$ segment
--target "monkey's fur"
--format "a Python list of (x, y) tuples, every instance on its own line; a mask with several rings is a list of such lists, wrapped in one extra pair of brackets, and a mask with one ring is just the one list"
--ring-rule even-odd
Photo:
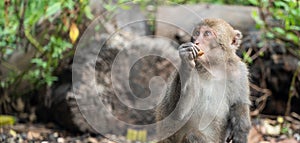
[[(247, 67), (235, 53), (240, 44), (242, 36), (241, 32), (235, 30), (227, 23), (223, 20), (219, 19), (204, 19), (195, 29), (193, 33), (192, 42), (182, 44), (179, 48), (179, 54), (181, 58), (181, 65), (178, 72), (175, 72), (167, 89), (166, 95), (157, 109), (156, 116), (157, 121), (162, 120), (172, 112), (174, 112), (173, 118), (178, 118), (175, 120), (182, 120), (190, 115), (184, 126), (171, 136), (158, 143), (223, 143), (232, 140), (233, 143), (247, 143), (247, 136), (251, 126), (249, 111), (250, 100), (249, 99), (249, 90), (248, 71)], [(205, 52), (201, 57), (197, 56), (200, 49)]]

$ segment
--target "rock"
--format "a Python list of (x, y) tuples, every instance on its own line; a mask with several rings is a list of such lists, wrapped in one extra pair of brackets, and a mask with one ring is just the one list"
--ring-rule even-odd
[(54, 132), (53, 135), (53, 137), (57, 138), (59, 136), (57, 132)]
[(57, 137), (57, 142), (60, 143), (64, 143), (65, 142), (64, 138), (60, 137), (58, 139)]
[(119, 8), (116, 15), (116, 24), (117, 28), (121, 30), (133, 34), (131, 33), (141, 36), (149, 35), (150, 30), (148, 24), (147, 26), (147, 21), (145, 16), (138, 5), (128, 4), (130, 5), (130, 9), (126, 10)]
[(15, 131), (11, 129), (10, 128), (9, 133), (10, 135), (14, 137), (18, 136), (17, 135), (16, 131)]
[(27, 139), (29, 140), (42, 139), (42, 137), (40, 133), (38, 132), (29, 131), (27, 134)]
[[(125, 2), (121, 4), (120, 3), (112, 2), (109, 4), (113, 4), (118, 5), (118, 9), (114, 12), (106, 11), (104, 7), (103, 9), (104, 2), (101, 0), (91, 0), (90, 2), (90, 6), (93, 13), (96, 17), (100, 16), (101, 17), (106, 17), (106, 16), (111, 14), (112, 15), (112, 19), (110, 24), (113, 24), (114, 30), (121, 30), (124, 32), (130, 33), (131, 34), (135, 34), (141, 36), (149, 35), (150, 33), (150, 29), (147, 23), (148, 19), (146, 16), (147, 12), (147, 11), (141, 9), (139, 5), (135, 4), (132, 2)], [(128, 7), (129, 8), (124, 8), (124, 7)]]
[(21, 137), (22, 136), (18, 134), (16, 138), (16, 142), (24, 142), (23, 138)]
[(298, 141), (300, 141), (300, 134), (298, 133), (296, 133), (292, 136)]
[(201, 21), (201, 19), (208, 18), (221, 18), (231, 24), (235, 29), (239, 29), (243, 34), (245, 34), (255, 29), (255, 22), (251, 16), (252, 11), (258, 10), (255, 7), (241, 6), (215, 5), (209, 4), (201, 4), (197, 5), (191, 5), (169, 6), (159, 6), (157, 11), (156, 20), (156, 29), (155, 34), (161, 36), (179, 40), (183, 42), (187, 42), (187, 40), (190, 40), (190, 36), (184, 36), (191, 33), (195, 25)]
[(7, 139), (7, 135), (6, 135), (2, 133), (0, 135), (0, 141), (3, 142)]
[(104, 4), (103, 0), (90, 0), (89, 3), (89, 7), (90, 7), (93, 14), (93, 15), (97, 17), (98, 15), (102, 14), (105, 10), (103, 6), (103, 2)]
[(97, 139), (93, 138), (94, 137), (90, 137), (86, 139), (88, 143), (98, 143)]
[(51, 142), (56, 142), (58, 140), (55, 138), (58, 138), (53, 135), (55, 134), (49, 134), (48, 136), (48, 140)]
[[(160, 38), (143, 37), (141, 38), (132, 34), (122, 34), (122, 32), (112, 35), (102, 34), (98, 40), (91, 40), (87, 43), (78, 44), (75, 57), (72, 64), (73, 70), (71, 74), (70, 68), (62, 75), (58, 78), (65, 80), (54, 85), (51, 97), (50, 116), (55, 122), (68, 129), (75, 131), (98, 133), (104, 134), (113, 133), (118, 135), (125, 134), (127, 130), (126, 126), (120, 120), (127, 123), (143, 125), (155, 122), (153, 117), (154, 108), (145, 110), (138, 110), (142, 108), (154, 107), (159, 101), (165, 87), (166, 80), (179, 64), (179, 57), (177, 52), (174, 47), (178, 46), (169, 40)], [(145, 99), (146, 102), (140, 104), (139, 98)], [(135, 59), (137, 57), (137, 61), (131, 61)], [(129, 107), (134, 105), (134, 109)], [(73, 73), (73, 79), (70, 77)], [(104, 47), (100, 47), (104, 44)], [(116, 66), (111, 65), (116, 64)]]
[(27, 134), (25, 133), (21, 133), (21, 136), (23, 140), (26, 140), (27, 138)]

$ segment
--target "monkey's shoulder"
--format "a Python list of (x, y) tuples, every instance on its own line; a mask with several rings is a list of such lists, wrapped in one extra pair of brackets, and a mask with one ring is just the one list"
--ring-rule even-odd
[(229, 65), (226, 72), (227, 74), (226, 79), (230, 82), (228, 83), (239, 84), (245, 85), (243, 84), (248, 84), (249, 76), (248, 68), (246, 64), (244, 62), (241, 61), (237, 62), (237, 63), (233, 65)]
[(227, 80), (226, 91), (228, 97), (227, 97), (232, 104), (241, 103), (251, 104), (250, 100), (249, 99), (250, 92), (249, 85), (249, 74), (247, 65), (243, 62), (241, 60), (238, 64), (237, 62), (237, 67), (233, 70), (235, 71), (230, 72), (231, 75), (229, 76)]

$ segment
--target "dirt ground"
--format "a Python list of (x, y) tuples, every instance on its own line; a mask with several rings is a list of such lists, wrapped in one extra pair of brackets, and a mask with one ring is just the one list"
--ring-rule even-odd
[[(107, 139), (101, 135), (92, 134), (84, 133), (72, 133), (61, 128), (52, 123), (44, 124), (26, 124), (18, 123), (12, 126), (4, 126), (0, 127), (0, 142), (15, 143), (15, 142), (24, 143), (32, 143), (36, 142), (49, 143), (53, 142), (62, 143), (68, 142), (75, 143), (117, 143), (113, 141), (111, 141), (116, 139), (120, 140), (125, 143), (126, 142), (139, 142), (137, 141), (129, 141), (123, 136), (119, 137), (112, 135), (106, 135), (113, 140)], [(248, 139), (248, 143), (300, 143), (300, 120), (293, 116), (290, 117), (259, 116), (252, 118), (252, 127), (249, 134)]]

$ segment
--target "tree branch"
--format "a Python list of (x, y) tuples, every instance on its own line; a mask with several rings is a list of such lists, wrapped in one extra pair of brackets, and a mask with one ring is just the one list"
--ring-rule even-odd
[(36, 48), (39, 53), (43, 53), (44, 49), (43, 51), (43, 48), (37, 40), (30, 34), (30, 30), (29, 29), (25, 29), (25, 36), (30, 43)]

